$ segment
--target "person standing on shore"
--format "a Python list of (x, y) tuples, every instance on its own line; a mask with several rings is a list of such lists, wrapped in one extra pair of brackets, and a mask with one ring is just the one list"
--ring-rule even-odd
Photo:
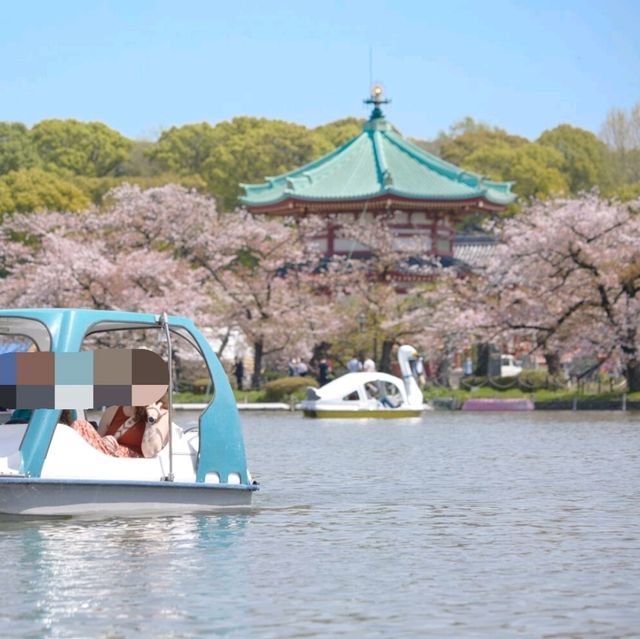
[(362, 370), (362, 362), (355, 356), (350, 360), (349, 360), (347, 364), (347, 368), (349, 372), (361, 372)]
[(331, 367), (329, 361), (323, 356), (318, 363), (318, 374), (317, 379), (320, 385), (323, 386), (329, 382), (329, 376), (331, 372)]
[(237, 389), (241, 391), (243, 390), (244, 370), (244, 365), (242, 359), (238, 355), (235, 360), (234, 371), (234, 375), (236, 379), (237, 385)]
[(364, 361), (364, 362), (362, 366), (362, 370), (365, 372), (375, 372), (376, 370), (376, 365), (373, 359), (369, 357), (367, 357)]

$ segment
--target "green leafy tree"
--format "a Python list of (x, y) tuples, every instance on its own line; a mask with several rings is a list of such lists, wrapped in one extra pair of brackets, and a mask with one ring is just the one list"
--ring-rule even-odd
[(562, 170), (564, 160), (562, 155), (553, 148), (535, 143), (527, 143), (513, 148), (505, 144), (501, 144), (478, 149), (468, 157), (462, 166), (470, 170), (489, 176), (493, 179), (516, 182), (513, 191), (526, 201), (532, 198), (545, 199), (551, 196), (566, 193), (569, 189), (567, 180)]
[(89, 197), (72, 183), (54, 174), (46, 172), (40, 169), (25, 169), (18, 171), (13, 171), (0, 177), (0, 214), (16, 212), (32, 212), (45, 210), (68, 211), (78, 211), (87, 208), (90, 203)]
[(505, 130), (474, 121), (471, 117), (465, 119), (451, 126), (448, 134), (441, 133), (436, 143), (437, 151), (441, 158), (458, 166), (464, 166), (470, 156), (477, 151), (489, 149), (495, 147), (500, 148), (507, 147), (513, 149), (526, 145), (530, 142), (525, 138), (507, 133)]
[(180, 127), (172, 127), (162, 133), (158, 141), (147, 150), (146, 155), (161, 171), (179, 174), (202, 174), (204, 170), (204, 164), (215, 152), (220, 142), (220, 137), (209, 123), (204, 122), (196, 124), (191, 124)]
[(262, 182), (266, 176), (279, 174), (306, 164), (342, 144), (361, 131), (361, 121), (354, 118), (347, 118), (312, 129), (300, 125), (282, 121), (251, 117), (237, 117), (230, 121), (222, 122), (214, 126), (204, 123), (173, 127), (162, 133), (159, 140), (147, 150), (146, 155), (158, 170), (183, 175), (200, 175), (205, 179), (211, 192), (216, 196), (224, 208), (231, 209), (236, 206), (241, 192), (240, 183)]
[(615, 196), (619, 199), (624, 202), (640, 198), (640, 181), (631, 184), (623, 185), (619, 187), (615, 190)]
[(445, 160), (459, 167), (488, 177), (495, 180), (514, 181), (514, 192), (524, 199), (537, 198), (546, 198), (552, 195), (566, 193), (569, 188), (567, 179), (563, 173), (565, 162), (562, 154), (552, 146), (533, 143), (523, 137), (512, 135), (502, 129), (477, 122), (470, 117), (451, 125), (448, 133), (441, 133), (435, 143), (421, 143), (422, 147), (437, 153)]
[(38, 164), (38, 158), (29, 136), (29, 132), (26, 126), (20, 123), (0, 122), (0, 175), (13, 171), (25, 168), (30, 168)]
[(589, 190), (595, 186), (607, 190), (612, 177), (608, 174), (607, 161), (607, 146), (591, 132), (566, 124), (562, 124), (552, 129), (543, 132), (537, 141), (539, 144), (553, 148), (563, 156), (562, 170), (567, 180), (570, 192), (574, 194)]
[(14, 209), (14, 204), (13, 199), (10, 188), (2, 180), (0, 177), (0, 221), (6, 212), (12, 212)]
[(254, 183), (263, 181), (266, 176), (277, 175), (301, 166), (320, 156), (332, 147), (324, 138), (320, 138), (304, 126), (282, 121), (250, 117), (239, 117), (227, 122), (223, 122), (215, 127), (219, 140), (214, 152), (205, 163), (204, 176), (212, 192), (220, 199), (223, 207), (229, 209), (235, 206), (241, 193), (240, 183)]
[(82, 122), (75, 120), (66, 120), (51, 119), (41, 121), (32, 128), (30, 134), (32, 142), (46, 170), (68, 172), (78, 175), (98, 177), (122, 174), (122, 166), (129, 156), (133, 142), (100, 122)]
[(135, 140), (132, 144), (128, 157), (123, 163), (121, 167), (122, 175), (129, 176), (150, 176), (155, 175), (161, 172), (154, 164), (149, 157), (149, 152), (154, 146), (153, 142), (146, 140)]
[(312, 131), (327, 143), (328, 150), (339, 147), (361, 133), (364, 122), (364, 120), (352, 117), (347, 117), (317, 127)]

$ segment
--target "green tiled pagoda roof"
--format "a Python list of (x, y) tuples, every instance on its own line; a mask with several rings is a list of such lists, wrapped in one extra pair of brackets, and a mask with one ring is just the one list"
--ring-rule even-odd
[(250, 209), (267, 211), (302, 206), (314, 203), (355, 202), (378, 198), (405, 201), (459, 204), (466, 202), (489, 208), (502, 208), (515, 199), (510, 182), (495, 182), (463, 170), (430, 154), (397, 134), (383, 117), (373, 117), (364, 124), (362, 133), (332, 152), (300, 168), (276, 177), (267, 177), (263, 184), (242, 184), (246, 194), (240, 200)]

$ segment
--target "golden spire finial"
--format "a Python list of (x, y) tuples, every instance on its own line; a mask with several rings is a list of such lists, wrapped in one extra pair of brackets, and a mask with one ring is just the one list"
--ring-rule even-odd
[(382, 85), (378, 83), (372, 85), (370, 94), (370, 98), (364, 101), (365, 104), (373, 104), (374, 108), (369, 119), (383, 118), (384, 116), (380, 108), (380, 104), (387, 104), (391, 102), (389, 99), (383, 99), (384, 90)]

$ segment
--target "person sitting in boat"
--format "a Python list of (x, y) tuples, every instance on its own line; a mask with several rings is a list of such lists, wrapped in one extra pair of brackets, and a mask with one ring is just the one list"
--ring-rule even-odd
[(376, 384), (372, 382), (367, 382), (365, 386), (366, 393), (368, 398), (378, 400), (379, 390)]
[(399, 404), (394, 402), (382, 391), (379, 398), (379, 401), (382, 406), (390, 408), (398, 408)]
[(375, 400), (383, 407), (396, 408), (398, 405), (393, 403), (386, 393), (383, 384), (370, 382), (365, 385), (368, 398)]
[(169, 434), (168, 399), (166, 394), (158, 402), (145, 406), (114, 406), (107, 408), (102, 416), (97, 430), (88, 422), (82, 419), (75, 420), (71, 425), (85, 440), (95, 448), (108, 455), (118, 457), (153, 457), (158, 454), (167, 443)]

